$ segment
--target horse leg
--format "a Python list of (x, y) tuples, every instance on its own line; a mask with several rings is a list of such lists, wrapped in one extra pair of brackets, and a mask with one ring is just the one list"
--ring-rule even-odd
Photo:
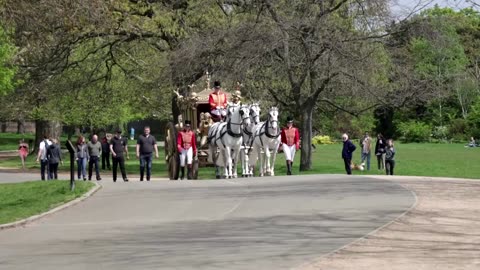
[(246, 157), (244, 149), (241, 149), (240, 154), (240, 160), (242, 168), (242, 177), (246, 177), (246, 167), (245, 163)]
[(276, 157), (278, 149), (278, 145), (277, 144), (275, 149), (274, 147), (272, 158), (271, 172), (271, 176), (274, 176), (274, 170), (276, 159)]
[(266, 159), (265, 164), (266, 168), (265, 166), (266, 174), (269, 176), (271, 176), (270, 166), (271, 156), (270, 151), (268, 146), (265, 146), (265, 157)]
[(264, 153), (263, 154), (261, 153), (262, 149), (257, 150), (259, 151), (258, 156), (259, 154), (259, 168), (260, 176), (263, 177), (265, 172), (264, 164), (265, 160)]
[(251, 174), (253, 177), (253, 170), (255, 166), (257, 159), (258, 159), (256, 149), (254, 148), (253, 147), (250, 151), (248, 159), (249, 159), (249, 166), (252, 174)]
[(239, 157), (241, 153), (241, 151), (243, 151), (244, 150), (239, 147), (236, 147), (234, 150), (234, 156), (233, 173), (233, 177), (236, 178), (238, 177), (237, 173), (237, 169)]
[(245, 177), (249, 177), (250, 173), (249, 158), (247, 154), (247, 149), (245, 149), (242, 152), (243, 157), (244, 155), (245, 162), (244, 160), (245, 167), (244, 171)]
[(225, 173), (225, 178), (231, 178), (231, 163), (232, 165), (231, 156), (231, 148), (228, 146), (226, 146), (224, 150), (224, 155)]

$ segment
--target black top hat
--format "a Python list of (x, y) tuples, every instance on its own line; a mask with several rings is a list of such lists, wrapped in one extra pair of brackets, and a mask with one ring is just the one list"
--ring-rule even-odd
[(287, 123), (293, 123), (293, 118), (290, 116), (288, 116), (287, 119)]
[(183, 124), (187, 125), (191, 125), (191, 121), (189, 120), (185, 120), (185, 123)]
[(215, 81), (214, 84), (214, 88), (220, 88), (221, 85), (219, 81)]

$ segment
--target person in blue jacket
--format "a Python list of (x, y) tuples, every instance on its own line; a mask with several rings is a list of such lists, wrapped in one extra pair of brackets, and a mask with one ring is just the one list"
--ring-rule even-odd
[(356, 147), (349, 139), (347, 134), (346, 133), (342, 135), (343, 145), (342, 153), (342, 157), (344, 161), (345, 167), (345, 169), (348, 175), (351, 175), (351, 167), (352, 153), (355, 151)]

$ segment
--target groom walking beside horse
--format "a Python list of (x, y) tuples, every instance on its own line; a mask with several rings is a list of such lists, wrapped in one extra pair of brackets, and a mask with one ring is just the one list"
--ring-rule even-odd
[(282, 148), (285, 155), (286, 161), (287, 171), (287, 175), (292, 175), (292, 166), (296, 151), (299, 149), (299, 144), (300, 140), (299, 136), (299, 132), (297, 128), (293, 126), (293, 118), (288, 116), (287, 121), (287, 127), (283, 128), (281, 134), (281, 138)]

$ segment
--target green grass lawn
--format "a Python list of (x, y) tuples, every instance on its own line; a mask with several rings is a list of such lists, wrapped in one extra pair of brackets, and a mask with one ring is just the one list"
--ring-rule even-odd
[[(480, 178), (480, 148), (465, 148), (463, 144), (446, 144), (418, 143), (404, 144), (396, 142), (396, 162), (395, 175), (437, 176), (467, 178)], [(342, 144), (334, 144), (332, 145), (319, 145), (313, 154), (313, 170), (301, 173), (305, 174), (344, 174), (343, 161), (340, 157)], [(164, 149), (159, 147), (160, 158), (154, 160), (153, 167), (153, 176), (160, 177), (167, 177), (166, 166), (164, 160)], [(126, 163), (127, 174), (131, 177), (138, 177), (139, 171), (139, 162), (135, 157), (135, 152), (134, 147), (129, 147), (130, 158)], [(14, 157), (0, 160), (0, 167), (20, 168), (20, 158)], [(276, 164), (276, 175), (286, 175), (286, 169), (284, 155), (279, 153)], [(372, 154), (371, 166), (371, 170), (362, 172), (354, 170), (354, 174), (360, 174), (364, 175), (373, 174), (385, 174), (377, 169), (377, 164), (376, 157)], [(199, 174), (199, 179), (211, 179), (215, 177), (214, 168), (209, 167), (200, 169)], [(35, 163), (35, 157), (29, 156), (27, 159), (27, 168), (34, 170), (39, 170), (39, 164)], [(295, 159), (294, 166), (294, 173), (299, 174), (298, 166), (300, 157), (300, 152), (298, 152)], [(68, 156), (64, 154), (65, 165), (60, 167), (60, 171), (67, 171), (69, 167), (68, 162)], [(360, 152), (357, 150), (354, 154), (354, 163), (360, 163)], [(0, 136), (0, 146), (5, 138)], [(129, 141), (129, 145), (132, 146), (136, 143)]]
[(14, 222), (49, 210), (55, 207), (79, 197), (91, 189), (95, 185), (90, 182), (77, 181), (75, 191), (71, 193), (69, 181), (33, 181), (35, 182), (14, 183), (0, 184), (0, 215), (0, 224)]

